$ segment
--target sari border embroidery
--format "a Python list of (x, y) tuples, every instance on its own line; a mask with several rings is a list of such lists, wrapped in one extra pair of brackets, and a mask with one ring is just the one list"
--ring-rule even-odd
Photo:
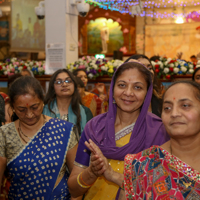
[(131, 200), (135, 199), (134, 191), (132, 183), (130, 180), (132, 180), (132, 161), (135, 156), (135, 154), (129, 154), (125, 156), (124, 169), (124, 174), (127, 174), (124, 177), (124, 183), (125, 195), (127, 199), (127, 200)]
[(168, 164), (172, 166), (178, 171), (182, 173), (190, 178), (195, 181), (199, 183), (200, 183), (200, 173), (196, 170), (195, 170), (190, 166), (186, 163), (181, 160), (177, 157), (171, 154), (167, 151), (164, 149), (160, 147), (159, 147), (161, 151), (165, 154), (165, 159), (167, 163)]
[[(17, 136), (18, 137), (19, 137), (21, 143), (22, 143), (23, 147), (18, 153), (18, 155), (17, 155), (10, 160), (7, 164), (7, 166), (21, 155), (22, 152), (27, 148), (28, 148), (29, 144), (33, 141), (31, 140), (34, 140), (36, 136), (40, 133), (42, 129), (46, 124), (46, 123), (50, 122), (53, 118), (51, 119), (45, 123), (43, 125), (36, 133), (25, 145), (23, 144), (19, 136), (18, 132), (16, 128), (15, 124), (14, 124), (14, 128), (16, 132)], [(13, 123), (15, 122), (11, 122)]]
[(82, 168), (86, 169), (88, 166), (83, 165), (78, 163), (79, 162), (74, 161), (74, 165), (75, 165)]
[(132, 132), (135, 124), (135, 122), (131, 124), (132, 125), (127, 126), (121, 130), (116, 133), (115, 136), (115, 141), (116, 141), (125, 136), (131, 132)]
[[(58, 174), (56, 181), (57, 181), (57, 180), (59, 177), (64, 165), (65, 165), (66, 156), (68, 151), (70, 142), (69, 142), (71, 138), (71, 134), (73, 131), (73, 130), (74, 124), (72, 127), (71, 125), (70, 136), (68, 140), (68, 142), (65, 152), (63, 159), (63, 162)], [(55, 190), (55, 189), (59, 184), (62, 179), (60, 179), (60, 180), (55, 187), (55, 184), (53, 190)], [(56, 184), (56, 182), (54, 183)]]

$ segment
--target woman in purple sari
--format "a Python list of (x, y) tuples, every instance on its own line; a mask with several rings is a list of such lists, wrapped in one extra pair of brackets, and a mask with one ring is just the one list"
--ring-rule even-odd
[(4, 172), (6, 169), (6, 176), (11, 183), (8, 194), (8, 198), (3, 188), (2, 191), (2, 197), (10, 199), (42, 199), (49, 200), (66, 198), (64, 199), (70, 199), (70, 195), (68, 190), (67, 183), (69, 173), (72, 169), (73, 163), (78, 145), (77, 136), (77, 131), (72, 124), (63, 120), (51, 118), (42, 114), (44, 103), (43, 105), (44, 95), (40, 83), (33, 77), (24, 76), (17, 79), (13, 82), (9, 90), (10, 104), (13, 110), (19, 118), (19, 119), (0, 128), (0, 194), (1, 192), (1, 183)]
[(84, 142), (90, 139), (100, 148), (104, 155), (108, 160), (110, 166), (116, 171), (123, 174), (124, 167), (124, 163), (123, 161), (126, 154), (130, 153), (135, 154), (153, 145), (160, 145), (167, 141), (169, 138), (163, 125), (161, 119), (153, 114), (148, 112), (148, 108), (151, 100), (153, 86), (152, 85), (152, 76), (150, 71), (140, 63), (130, 62), (122, 65), (118, 68), (113, 77), (110, 88), (109, 111), (94, 118), (87, 123), (80, 140), (73, 169), (68, 182), (69, 189), (72, 196), (75, 197), (85, 194), (85, 200), (100, 199), (116, 199), (119, 193), (119, 186), (108, 181), (102, 177), (97, 177), (90, 165), (90, 159), (91, 151), (85, 146)]

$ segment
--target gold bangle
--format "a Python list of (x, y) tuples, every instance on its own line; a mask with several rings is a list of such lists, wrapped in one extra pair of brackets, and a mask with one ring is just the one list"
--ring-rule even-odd
[(90, 186), (86, 186), (81, 184), (79, 178), (82, 173), (82, 172), (78, 175), (77, 179), (78, 185), (83, 188), (90, 188)]
[(93, 183), (90, 185), (84, 182), (82, 177), (82, 173), (81, 171), (80, 178), (81, 180), (84, 185), (87, 186), (91, 187), (94, 183)]

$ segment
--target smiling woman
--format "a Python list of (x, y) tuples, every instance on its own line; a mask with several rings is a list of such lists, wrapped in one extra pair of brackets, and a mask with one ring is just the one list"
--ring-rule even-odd
[(92, 118), (88, 118), (89, 115), (85, 115), (89, 109), (79, 103), (81, 103), (80, 97), (77, 86), (76, 80), (72, 73), (69, 71), (65, 69), (60, 69), (55, 72), (50, 79), (49, 88), (46, 95), (45, 100), (45, 105), (42, 113), (51, 117), (56, 118), (63, 119), (72, 123), (76, 125), (78, 129), (79, 135), (80, 135), (84, 128), (86, 124), (86, 122), (90, 120)]
[(131, 62), (135, 60), (136, 60), (140, 63), (147, 67), (148, 70), (152, 73), (153, 77), (153, 92), (150, 106), (149, 107), (149, 112), (151, 112), (160, 117), (161, 117), (162, 94), (162, 85), (158, 80), (156, 75), (154, 75), (155, 73), (152, 65), (150, 59), (146, 56), (142, 54), (134, 54), (125, 61), (126, 62)]
[[(151, 100), (153, 86), (152, 85), (152, 76), (150, 71), (146, 67), (139, 63), (133, 62), (127, 62), (120, 66), (115, 73), (111, 81), (109, 100), (109, 108), (108, 112), (95, 117), (87, 123), (80, 140), (73, 169), (68, 182), (70, 192), (73, 197), (79, 196), (85, 193), (85, 200), (90, 200), (97, 199), (101, 200), (118, 199), (118, 195), (119, 186), (108, 181), (103, 177), (99, 177), (99, 175), (90, 164), (91, 149), (88, 148), (84, 143), (90, 139), (100, 148), (113, 170), (123, 174), (124, 164), (123, 160), (126, 154), (131, 153), (137, 153), (149, 147), (154, 144), (162, 144), (169, 139), (165, 129), (160, 118), (153, 114), (148, 112), (148, 108)], [(97, 168), (102, 166), (100, 164)]]
[[(0, 187), (5, 169), (6, 167), (7, 177), (11, 184), (9, 190), (8, 199), (16, 199), (20, 197), (22, 199), (43, 199), (60, 198), (70, 199), (70, 195), (67, 187), (68, 171), (71, 171), (77, 147), (76, 129), (72, 124), (62, 120), (53, 119), (42, 114), (44, 104), (44, 96), (42, 88), (39, 82), (33, 77), (24, 76), (17, 79), (10, 86), (9, 91), (10, 103), (11, 107), (18, 117), (18, 120), (0, 127)], [(1, 196), (7, 194), (3, 193)]]
[(152, 199), (178, 199), (182, 200), (187, 199), (200, 199), (200, 194), (199, 190), (200, 186), (200, 125), (200, 87), (196, 82), (181, 81), (172, 84), (167, 90), (163, 98), (163, 102), (162, 119), (165, 127), (170, 136), (170, 140), (162, 145), (160, 146), (153, 146), (135, 155), (131, 154), (125, 156), (125, 164), (124, 175), (114, 171), (101, 151), (95, 143), (91, 140), (85, 143), (92, 153), (90, 165), (92, 172), (99, 176), (103, 175), (108, 180), (124, 188), (120, 195), (121, 199), (127, 200)]

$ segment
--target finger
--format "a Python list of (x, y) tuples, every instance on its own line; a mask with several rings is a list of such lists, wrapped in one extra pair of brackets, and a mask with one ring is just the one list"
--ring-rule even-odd
[(102, 154), (102, 153), (98, 146), (90, 139), (89, 138), (89, 142), (91, 147), (94, 151), (100, 155)]
[(99, 163), (97, 164), (91, 163), (91, 167), (95, 170), (93, 171), (98, 171), (102, 169), (103, 167), (103, 163)]
[(94, 154), (96, 154), (95, 150), (93, 148), (90, 144), (90, 142), (89, 144), (86, 140), (85, 143), (85, 144), (88, 149)]
[(103, 164), (102, 160), (98, 159), (97, 160), (91, 161), (90, 165), (91, 163), (91, 166), (104, 166), (104, 162)]
[(93, 154), (90, 159), (92, 161), (94, 161), (100, 159), (102, 162), (102, 160), (97, 154)]

